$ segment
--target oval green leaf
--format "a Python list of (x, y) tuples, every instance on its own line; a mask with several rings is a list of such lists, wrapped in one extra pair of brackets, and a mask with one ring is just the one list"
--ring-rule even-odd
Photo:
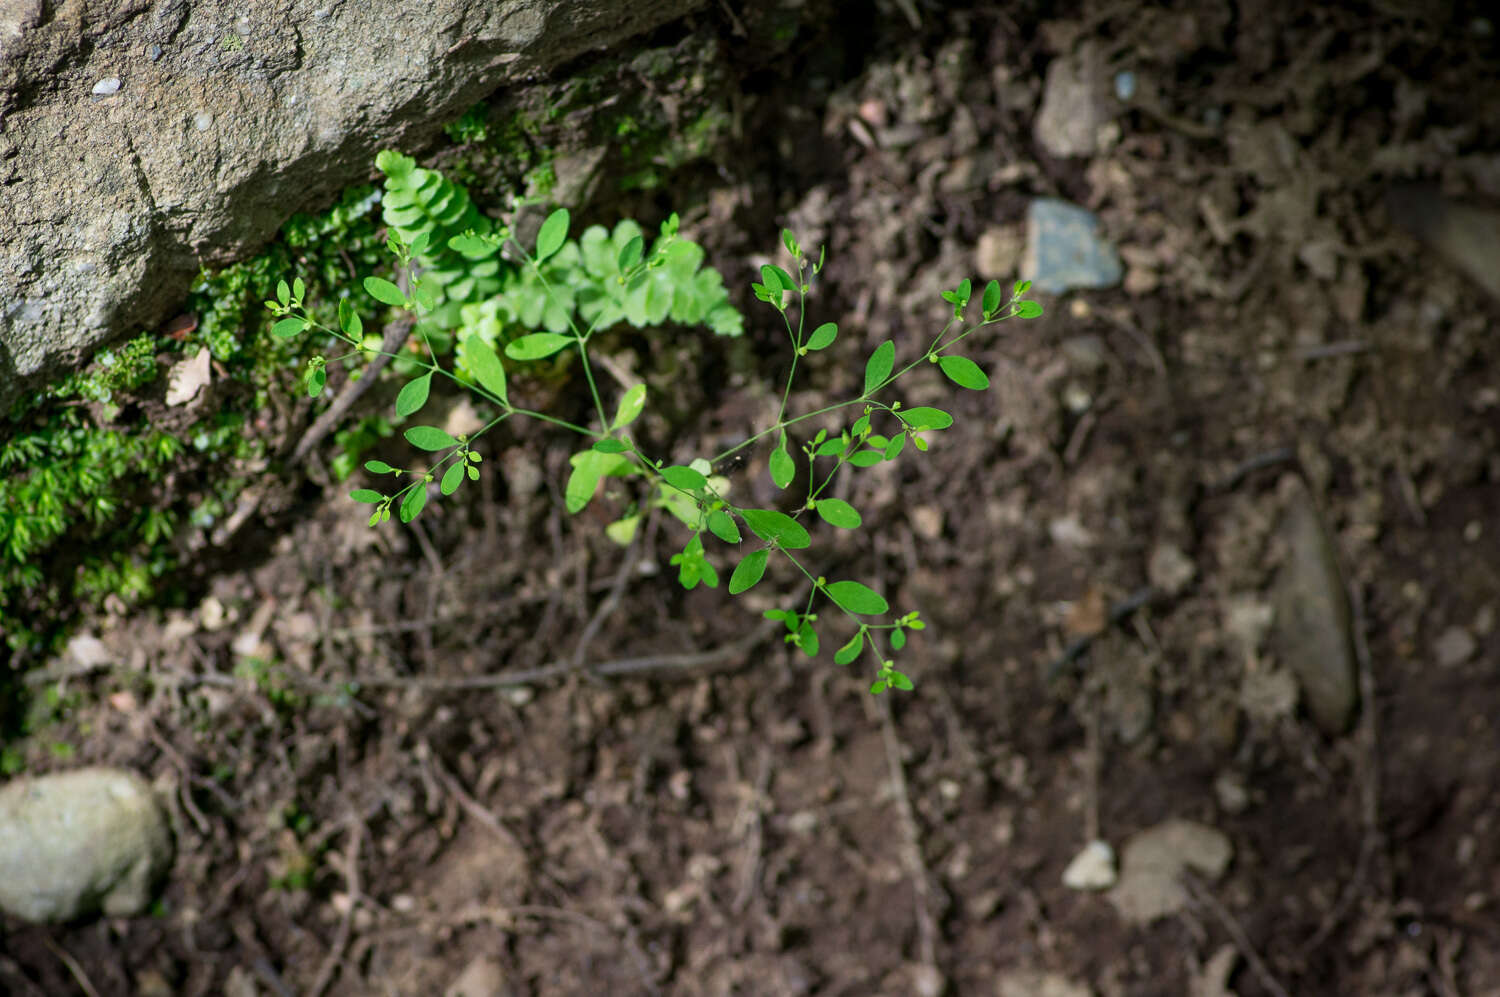
[(769, 468), (772, 480), (776, 487), (783, 489), (789, 485), (795, 476), (795, 462), (786, 449), (786, 439), (784, 433), (776, 448), (772, 452), (769, 459)]
[(1027, 300), (1019, 303), (1016, 312), (1017, 316), (1023, 319), (1029, 319), (1040, 317), (1043, 313), (1043, 307), (1039, 302)]
[(867, 362), (864, 381), (864, 394), (868, 395), (890, 375), (894, 365), (894, 345), (892, 341), (888, 340), (879, 345)]
[(660, 472), (663, 479), (670, 485), (681, 490), (691, 492), (701, 490), (707, 486), (707, 479), (702, 473), (690, 467), (677, 465), (664, 468)]
[(879, 463), (884, 459), (881, 453), (871, 450), (862, 450), (852, 454), (847, 461), (855, 467), (864, 468), (873, 466)]
[(1001, 291), (998, 280), (991, 280), (985, 287), (982, 300), (982, 311), (984, 316), (987, 320), (993, 315), (1000, 305)]
[(973, 390), (985, 390), (989, 385), (989, 379), (980, 367), (968, 358), (955, 355), (947, 355), (939, 358), (939, 365), (946, 376), (959, 386)]
[(505, 348), (506, 355), (516, 360), (526, 361), (543, 359), (557, 353), (574, 341), (572, 337), (555, 333), (544, 332), (525, 335), (507, 344)]
[(827, 584), (824, 592), (842, 609), (850, 613), (870, 615), (886, 614), (889, 610), (889, 605), (884, 598), (863, 584), (853, 581), (840, 581)]
[(862, 628), (844, 645), (836, 651), (833, 659), (835, 664), (844, 665), (852, 663), (858, 656), (863, 649), (864, 633)]
[(433, 374), (429, 373), (409, 382), (402, 388), (397, 397), (395, 407), (398, 416), (403, 418), (414, 414), (422, 408), (428, 400)]
[(643, 249), (643, 239), (639, 234), (631, 238), (620, 251), (617, 258), (618, 269), (623, 272), (639, 263), (642, 257)]
[(722, 510), (717, 509), (708, 513), (707, 522), (709, 530), (722, 541), (732, 544), (739, 544), (742, 538), (737, 526), (732, 517)]
[(928, 407), (915, 407), (910, 409), (899, 410), (896, 414), (913, 430), (941, 430), (950, 427), (953, 423), (953, 417), (948, 413), (940, 409)]
[(356, 489), (350, 493), (350, 498), (359, 503), (372, 504), (382, 502), (384, 497), (380, 492), (369, 489)]
[(376, 474), (384, 474), (393, 472), (396, 469), (383, 461), (371, 459), (365, 462), (364, 467), (368, 472)]
[(272, 334), (278, 338), (289, 339), (303, 332), (307, 325), (304, 319), (293, 317), (288, 317), (280, 320), (273, 325)]
[(481, 385), (493, 394), (504, 404), (508, 404), (506, 378), (503, 366), (498, 356), (490, 345), (478, 336), (471, 334), (464, 340), (465, 363)]
[(835, 341), (838, 332), (836, 323), (826, 322), (816, 328), (809, 338), (806, 344), (807, 349), (811, 351), (823, 350)]
[(759, 509), (745, 509), (740, 511), (750, 529), (762, 539), (788, 549), (802, 549), (810, 546), (810, 537), (806, 529), (789, 516), (777, 510)]
[(442, 450), (449, 447), (457, 445), (458, 441), (445, 431), (437, 427), (427, 426), (414, 426), (405, 430), (403, 435), (412, 445), (429, 452)]
[(441, 494), (448, 496), (455, 492), (463, 479), (466, 463), (460, 462), (451, 465), (444, 474), (441, 480), (440, 487)]
[(550, 214), (538, 231), (536, 247), (536, 262), (540, 264), (559, 250), (566, 239), (569, 225), (569, 211), (565, 208), (559, 208)]
[(815, 510), (823, 520), (834, 526), (847, 529), (859, 528), (863, 520), (860, 514), (854, 507), (844, 500), (836, 498), (817, 499)]
[(729, 593), (736, 595), (749, 589), (759, 582), (764, 574), (768, 557), (768, 550), (762, 549), (751, 553), (741, 560), (732, 573), (728, 586)]
[(426, 502), (426, 489), (424, 485), (418, 484), (409, 491), (401, 504), (399, 513), (402, 523), (408, 523), (415, 519), (421, 512)]
[(614, 454), (624, 452), (627, 448), (624, 443), (616, 439), (610, 438), (596, 441), (591, 448), (598, 452), (608, 454)]
[(640, 415), (643, 410), (647, 391), (645, 384), (641, 383), (633, 386), (627, 390), (621, 398), (612, 425), (612, 429), (617, 430), (629, 425)]
[(378, 301), (393, 306), (404, 307), (408, 305), (407, 299), (399, 287), (387, 280), (377, 277), (366, 277), (363, 282), (364, 289)]

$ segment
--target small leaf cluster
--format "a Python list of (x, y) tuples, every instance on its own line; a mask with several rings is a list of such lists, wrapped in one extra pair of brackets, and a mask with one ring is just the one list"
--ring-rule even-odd
[[(671, 465), (647, 454), (629, 430), (648, 402), (646, 385), (635, 384), (608, 406), (591, 370), (590, 341), (608, 323), (631, 319), (632, 301), (672, 313), (671, 296), (651, 297), (655, 272), (677, 265), (696, 272), (702, 257), (689, 256), (674, 262), (677, 217), (670, 218), (648, 255), (639, 228), (590, 229), (579, 242), (569, 241), (570, 214), (559, 208), (546, 217), (529, 252), (506, 233), (455, 236), (459, 249), (477, 254), (470, 238), (519, 256), (567, 322), (558, 328), (526, 332), (499, 345), (475, 330), (466, 331), (460, 345), (467, 372), (444, 369), (431, 346), (395, 399), (398, 418), (419, 415), (438, 375), (466, 384), (496, 413), (473, 437), (453, 436), (436, 426), (414, 425), (403, 432), (410, 445), (435, 457), (425, 469), (399, 468), (374, 459), (364, 465), (371, 475), (393, 477), (398, 488), (353, 490), (352, 500), (372, 506), (370, 526), (388, 521), (393, 506), (404, 523), (422, 514), (435, 481), (443, 497), (480, 475), (474, 441), (492, 428), (520, 415), (577, 433), (587, 444), (571, 456), (563, 503), (571, 515), (584, 510), (609, 478), (634, 479), (646, 492), (605, 530), (617, 543), (629, 543), (646, 508), (665, 508), (687, 528), (689, 538), (670, 561), (683, 588), (719, 587), (720, 571), (706, 535), (724, 546), (734, 562), (727, 590), (737, 596), (762, 583), (774, 561), (784, 562), (812, 583), (804, 606), (769, 610), (766, 617), (786, 624), (786, 641), (815, 657), (823, 644), (816, 607), (826, 601), (857, 627), (833, 656), (838, 664), (850, 664), (868, 651), (877, 661), (871, 692), (911, 689), (912, 683), (878, 643), (897, 653), (924, 624), (916, 610), (895, 615), (884, 596), (857, 579), (829, 580), (804, 563), (814, 519), (837, 529), (859, 529), (865, 518), (849, 501), (826, 493), (845, 467), (858, 471), (929, 447), (930, 438), (955, 424), (950, 412), (931, 406), (908, 407), (885, 396), (894, 383), (924, 360), (934, 364), (959, 388), (982, 392), (990, 382), (980, 365), (954, 349), (978, 329), (1005, 319), (1040, 315), (1040, 306), (1025, 297), (1030, 285), (1020, 281), (1006, 297), (994, 280), (981, 293), (979, 322), (965, 324), (973, 287), (968, 279), (942, 296), (953, 306), (953, 318), (931, 342), (898, 367), (898, 344), (888, 339), (865, 360), (861, 395), (798, 415), (786, 411), (800, 358), (833, 346), (839, 335), (835, 322), (805, 329), (810, 283), (826, 262), (822, 252), (813, 264), (790, 231), (782, 232), (792, 269), (767, 263), (751, 291), (782, 317), (793, 356), (778, 414), (772, 424), (726, 452)], [(542, 362), (563, 352), (576, 355), (593, 402), (594, 422), (583, 426), (511, 403), (504, 358), (514, 364)], [(737, 505), (730, 497), (730, 483), (714, 466), (763, 441), (772, 441), (765, 467), (775, 488), (787, 489), (798, 479), (796, 450), (807, 467), (807, 493), (793, 513)], [(411, 243), (393, 232), (390, 245), (406, 272), (408, 290), (380, 278), (365, 278), (365, 291), (379, 301), (421, 316), (440, 306), (420, 265), (429, 235), (417, 230)], [(341, 306), (339, 328), (322, 328), (304, 304), (302, 282), (281, 283), (267, 307), (279, 318), (272, 331), (291, 338), (315, 327), (362, 348), (362, 329), (354, 309)], [(600, 295), (594, 282), (573, 289), (552, 284), (547, 274), (578, 273), (578, 263), (593, 276), (609, 275), (618, 291)], [(814, 418), (828, 424), (845, 411), (858, 412), (847, 425), (821, 425), (806, 444), (794, 445), (794, 428)], [(564, 253), (568, 268), (546, 269)]]
[[(382, 216), (399, 243), (409, 248), (421, 281), (419, 330), (438, 354), (457, 350), (459, 376), (473, 379), (464, 343), (475, 336), (497, 351), (518, 335), (541, 330), (561, 335), (575, 322), (602, 331), (624, 321), (640, 329), (670, 322), (686, 325), (705, 325), (722, 335), (739, 335), (743, 316), (730, 304), (719, 273), (703, 267), (702, 247), (677, 237), (675, 220), (666, 227), (647, 253), (640, 227), (630, 220), (620, 222), (612, 233), (601, 226), (590, 226), (577, 241), (566, 239), (537, 266), (513, 266), (500, 251), (511, 238), (511, 230), (479, 213), (465, 187), (434, 169), (418, 167), (413, 159), (389, 149), (377, 155), (377, 166), (386, 176)], [(625, 280), (626, 248), (636, 246), (634, 261), (649, 260), (644, 279)], [(397, 370), (408, 373), (414, 367), (408, 358)], [(392, 296), (381, 301), (398, 304)]]

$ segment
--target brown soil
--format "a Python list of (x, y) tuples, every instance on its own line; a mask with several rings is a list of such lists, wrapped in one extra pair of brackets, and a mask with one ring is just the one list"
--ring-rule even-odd
[[(919, 994), (1174, 994), (1500, 994), (1500, 635), (1500, 458), (1494, 301), (1387, 222), (1382, 199), (1392, 181), (1426, 177), (1469, 199), (1500, 198), (1500, 107), (1494, 25), (1470, 14), (1192, 4), (1179, 11), (1106, 4), (1049, 23), (1007, 8), (947, 13), (920, 3), (917, 32), (895, 10), (831, 77), (748, 117), (750, 144), (684, 224), (738, 289), (771, 253), (782, 223), (830, 254), (809, 317), (839, 322), (841, 341), (809, 367), (794, 410), (853, 393), (868, 349), (890, 337), (911, 356), (944, 321), (938, 293), (1020, 243), (1027, 200), (1058, 195), (1095, 209), (1128, 263), (1124, 288), (1047, 299), (1044, 318), (981, 333), (973, 351), (995, 386), (958, 397), (927, 369), (902, 384), (908, 405), (950, 401), (958, 421), (932, 448), (847, 479), (867, 529), (819, 539), (824, 573), (876, 581), (898, 609), (919, 608), (930, 624), (899, 656), (917, 691), (871, 698), (868, 676), (794, 654), (758, 618), (795, 580), (779, 573), (745, 599), (676, 588), (666, 561), (684, 538), (660, 521), (626, 557), (601, 535), (610, 507), (567, 519), (558, 496), (571, 441), (531, 428), (488, 441), (483, 482), (424, 512), (419, 529), (368, 530), (335, 488), (274, 542), (241, 534), (243, 569), (221, 574), (199, 609), (116, 620), (103, 635), (131, 667), (86, 681), (99, 706), (72, 714), (80, 757), (175, 778), (180, 851), (159, 916), (48, 929), (5, 924), (0, 989), (17, 995), (81, 993), (63, 953), (99, 994), (439, 994), (476, 958), (497, 962), (508, 994)], [(1275, 689), (1275, 649), (1235, 633), (1267, 603), (1281, 555), (1276, 527), (1298, 477), (1308, 484), (1352, 589), (1367, 697), (1349, 734), (1329, 738)], [(1092, 836), (1114, 844), (1172, 817), (1211, 824), (1235, 849), (1224, 878), (1194, 881), (1190, 907), (1144, 928), (1125, 924), (1105, 897), (1064, 888), (1061, 871)], [(647, 425), (655, 444), (678, 460), (723, 448), (775, 409), (774, 389), (743, 381), (719, 344), (681, 333), (624, 343), (637, 370), (676, 378), (679, 417)], [(1090, 38), (1154, 92), (1152, 110), (1124, 110), (1092, 159), (1051, 160), (1031, 131), (1048, 60)], [(769, 385), (784, 374), (784, 336), (746, 293), (750, 347)], [(499, 689), (487, 678), (559, 660), (584, 665), (570, 677)], [(1169, 594), (1147, 566), (1170, 547), (1192, 562), (1192, 578)], [(1477, 644), (1466, 661), (1440, 666), (1433, 647), (1455, 625)], [(590, 663), (668, 655), (655, 670), (597, 678)], [(1154, 581), (1153, 598), (1108, 626), (1107, 609)], [(1068, 642), (1095, 633), (1087, 653), (1052, 670)], [(813, 50), (794, 80), (832, 72)], [(235, 677), (244, 657), (273, 661), (259, 676)], [(726, 649), (687, 668), (669, 656)], [(741, 467), (737, 495), (765, 487)]]

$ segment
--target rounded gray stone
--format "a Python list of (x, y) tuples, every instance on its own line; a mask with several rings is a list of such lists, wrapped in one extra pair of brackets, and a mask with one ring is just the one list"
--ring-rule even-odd
[(62, 921), (99, 912), (109, 916), (132, 916), (142, 913), (151, 901), (155, 886), (172, 859), (172, 840), (167, 819), (149, 783), (127, 770), (95, 767), (14, 780), (0, 788), (0, 908), (14, 916), (34, 922)]

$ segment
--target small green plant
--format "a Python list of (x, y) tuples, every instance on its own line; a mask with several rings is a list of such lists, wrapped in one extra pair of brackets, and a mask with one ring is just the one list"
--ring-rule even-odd
[[(505, 421), (525, 416), (576, 433), (588, 443), (573, 455), (563, 500), (570, 515), (584, 510), (607, 477), (644, 481), (650, 496), (606, 530), (620, 544), (630, 541), (646, 504), (664, 508), (683, 523), (691, 536), (671, 560), (683, 588), (718, 587), (721, 577), (704, 535), (725, 545), (736, 562), (726, 586), (731, 594), (744, 593), (762, 581), (773, 557), (787, 561), (812, 584), (805, 604), (764, 614), (786, 624), (786, 641), (815, 658), (822, 645), (817, 611), (821, 599), (849, 618), (856, 629), (832, 655), (836, 664), (849, 665), (868, 651), (875, 659), (872, 693), (913, 688), (880, 644), (897, 653), (924, 624), (916, 612), (893, 614), (885, 597), (859, 580), (828, 580), (805, 560), (815, 520), (837, 529), (857, 530), (864, 518), (852, 504), (828, 493), (839, 472), (897, 460), (909, 448), (925, 452), (930, 436), (951, 427), (954, 418), (944, 409), (884, 400), (893, 384), (924, 361), (935, 364), (953, 385), (975, 391), (989, 387), (982, 368), (953, 349), (980, 328), (1010, 318), (1036, 318), (1042, 306), (1025, 298), (1030, 282), (1018, 282), (1007, 298), (994, 280), (981, 293), (979, 322), (965, 324), (973, 287), (968, 279), (942, 295), (953, 315), (937, 337), (899, 367), (896, 343), (882, 342), (865, 362), (860, 395), (793, 416), (787, 410), (800, 359), (833, 346), (840, 330), (831, 321), (807, 329), (807, 302), (811, 281), (825, 263), (809, 259), (790, 230), (782, 238), (792, 269), (766, 264), (752, 292), (781, 316), (793, 357), (774, 423), (722, 453), (671, 466), (645, 452), (629, 430), (645, 409), (648, 388), (636, 383), (608, 405), (593, 372), (590, 348), (601, 329), (621, 320), (644, 324), (683, 313), (708, 323), (722, 285), (697, 277), (702, 251), (678, 237), (676, 215), (666, 221), (648, 253), (640, 228), (623, 222), (612, 234), (592, 227), (576, 242), (569, 240), (570, 212), (558, 208), (543, 222), (529, 252), (504, 229), (482, 224), (458, 231), (477, 214), (442, 181), (401, 166), (402, 188), (414, 201), (433, 191), (427, 207), (388, 206), (389, 242), (408, 288), (379, 277), (365, 277), (364, 290), (382, 304), (412, 313), (427, 348), (425, 359), (408, 359), (408, 379), (395, 398), (396, 416), (406, 420), (422, 412), (438, 375), (466, 385), (493, 414), (473, 436), (454, 436), (434, 425), (410, 425), (402, 434), (409, 444), (433, 457), (424, 466), (396, 467), (377, 459), (364, 463), (369, 474), (393, 480), (387, 488), (356, 488), (350, 498), (371, 508), (368, 525), (417, 519), (433, 494), (448, 496), (480, 474), (476, 439)], [(548, 360), (565, 351), (577, 355), (594, 415), (585, 426), (514, 404), (509, 398), (507, 369)], [(806, 492), (792, 512), (738, 505), (729, 497), (729, 480), (714, 469), (762, 440), (773, 443), (764, 467), (777, 489), (788, 489), (806, 465)], [(272, 334), (289, 340), (316, 328), (367, 355), (374, 353), (347, 298), (340, 302), (338, 327), (322, 326), (307, 306), (303, 281), (281, 282), (267, 307), (276, 319)], [(444, 369), (428, 334), (447, 303), (494, 279), (521, 301), (489, 298), (459, 309), (460, 369)], [(830, 421), (843, 412), (855, 415), (844, 427), (820, 426), (808, 442), (795, 446), (788, 432), (812, 420)], [(310, 359), (305, 386), (314, 397), (326, 386), (326, 358)], [(499, 275), (502, 248), (522, 262), (508, 277)], [(495, 321), (495, 335), (486, 330), (465, 307)], [(676, 311), (679, 294), (695, 307)], [(388, 175), (394, 159), (382, 153)]]

